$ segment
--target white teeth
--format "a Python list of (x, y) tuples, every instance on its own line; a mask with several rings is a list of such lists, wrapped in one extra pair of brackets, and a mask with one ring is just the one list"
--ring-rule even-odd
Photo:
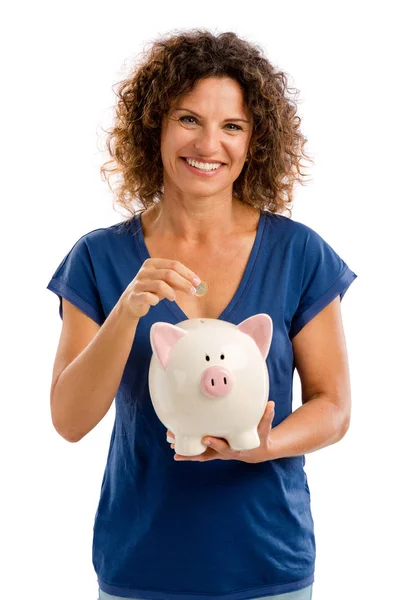
[(208, 171), (217, 169), (220, 165), (220, 163), (200, 163), (191, 159), (184, 159), (192, 166), (194, 166), (202, 170)]

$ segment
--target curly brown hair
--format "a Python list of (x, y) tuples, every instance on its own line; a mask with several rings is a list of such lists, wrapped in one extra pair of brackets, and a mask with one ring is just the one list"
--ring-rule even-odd
[(264, 211), (292, 214), (293, 188), (296, 180), (303, 184), (300, 160), (304, 157), (314, 163), (303, 149), (307, 140), (300, 131), (301, 118), (296, 115), (297, 104), (288, 98), (288, 78), (284, 72), (276, 70), (263, 54), (259, 46), (240, 38), (234, 32), (225, 32), (215, 35), (207, 29), (200, 28), (167, 34), (153, 42), (149, 50), (143, 52), (131, 74), (118, 84), (114, 126), (107, 133), (106, 145), (112, 158), (99, 168), (111, 190), (110, 177), (115, 174), (118, 178), (116, 203), (127, 209), (132, 217), (138, 212), (131, 207), (132, 201), (138, 201), (145, 209), (163, 200), (163, 166), (161, 158), (160, 142), (162, 117), (169, 112), (172, 103), (179, 95), (192, 91), (198, 80), (210, 77), (231, 77), (240, 84), (246, 106), (253, 116), (253, 129), (248, 152), (248, 157), (239, 176), (233, 183), (233, 195), (245, 203)]

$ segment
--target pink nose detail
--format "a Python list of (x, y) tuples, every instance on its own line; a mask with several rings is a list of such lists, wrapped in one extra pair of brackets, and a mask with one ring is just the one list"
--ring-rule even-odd
[(213, 366), (205, 370), (202, 375), (200, 385), (202, 392), (209, 397), (223, 397), (231, 391), (233, 383), (232, 373), (226, 369), (219, 366)]

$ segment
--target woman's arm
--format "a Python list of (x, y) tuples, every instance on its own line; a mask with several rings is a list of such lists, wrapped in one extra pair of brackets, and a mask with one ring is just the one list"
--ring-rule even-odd
[(341, 314), (339, 295), (333, 301), (305, 325), (292, 341), (295, 363), (301, 381), (302, 391), (302, 405), (270, 432), (271, 454), (267, 459), (295, 456), (312, 452), (341, 440), (350, 426), (351, 400), (350, 379), (346, 345)]
[(51, 411), (53, 424), (58, 433), (68, 441), (77, 442), (96, 426), (109, 410), (119, 386), (134, 339), (138, 321), (127, 314), (120, 302), (116, 304), (101, 327), (94, 323), (90, 323), (90, 319), (76, 307), (63, 298), (63, 325), (53, 371), (53, 380), (51, 388)]

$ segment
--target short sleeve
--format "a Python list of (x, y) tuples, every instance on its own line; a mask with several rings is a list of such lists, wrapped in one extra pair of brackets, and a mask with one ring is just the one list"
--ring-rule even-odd
[(345, 293), (357, 276), (325, 240), (311, 228), (307, 228), (308, 234), (304, 256), (303, 273), (299, 303), (292, 319), (289, 335), (291, 339), (315, 316), (323, 309), (339, 294), (341, 302)]
[(96, 281), (96, 276), (86, 235), (78, 240), (69, 252), (63, 259), (57, 268), (46, 288), (55, 293), (59, 298), (59, 312), (61, 319), (63, 318), (62, 303), (62, 297), (69, 301), (100, 325), (104, 323), (106, 317), (102, 305)]

